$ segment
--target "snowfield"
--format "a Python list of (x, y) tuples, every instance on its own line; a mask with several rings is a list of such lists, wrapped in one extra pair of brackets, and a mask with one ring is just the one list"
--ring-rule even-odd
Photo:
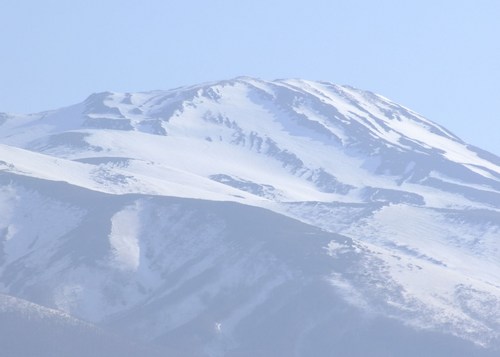
[(89, 341), (103, 333), (113, 337), (95, 355), (121, 356), (116, 348), (121, 335), (141, 342), (126, 353), (139, 356), (148, 348), (172, 356), (446, 356), (497, 356), (500, 350), (500, 157), (471, 146), (426, 118), (377, 94), (345, 86), (296, 79), (268, 81), (243, 77), (166, 91), (91, 94), (82, 104), (31, 115), (5, 114), (0, 125), (0, 292), (10, 297), (0, 299), (0, 315), (17, 299), (23, 302), (8, 319), (24, 319), (25, 314), (46, 318), (35, 324), (67, 324), (59, 321), (85, 321)]

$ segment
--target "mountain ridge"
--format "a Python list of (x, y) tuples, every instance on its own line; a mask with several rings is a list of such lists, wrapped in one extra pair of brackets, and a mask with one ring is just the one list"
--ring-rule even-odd
[[(188, 349), (190, 335), (199, 336), (191, 354), (213, 356), (242, 352), (262, 336), (255, 331), (279, 331), (265, 313), (284, 323), (286, 317), (277, 311), (305, 310), (312, 315), (290, 315), (297, 330), (288, 329), (265, 343), (262, 354), (271, 356), (279, 344), (283, 355), (318, 353), (329, 336), (316, 328), (321, 325), (335, 337), (335, 321), (324, 322), (308, 305), (311, 289), (321, 296), (318, 306), (336, 316), (326, 296), (340, 306), (404, 323), (416, 331), (439, 331), (489, 348), (500, 349), (500, 266), (500, 158), (465, 143), (443, 127), (379, 95), (345, 86), (296, 79), (267, 81), (242, 76), (235, 79), (168, 90), (136, 93), (103, 92), (91, 95), (84, 102), (57, 110), (30, 115), (4, 116), (0, 124), (0, 233), (0, 281), (3, 293), (15, 295), (130, 334), (155, 335), (158, 343)], [(291, 336), (302, 344), (286, 347), (278, 342)], [(39, 271), (40, 282), (33, 282), (26, 274)], [(273, 328), (258, 324), (264, 320)]]

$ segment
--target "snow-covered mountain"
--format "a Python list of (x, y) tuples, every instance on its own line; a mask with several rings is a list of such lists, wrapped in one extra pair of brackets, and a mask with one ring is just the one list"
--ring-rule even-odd
[(118, 335), (133, 336), (175, 355), (210, 356), (318, 356), (335, 354), (349, 356), (496, 355), (500, 349), (500, 158), (463, 142), (444, 128), (379, 95), (331, 83), (296, 80), (265, 81), (246, 77), (171, 90), (139, 93), (102, 93), (90, 95), (83, 103), (52, 111), (28, 115), (0, 114), (0, 292), (65, 313)]

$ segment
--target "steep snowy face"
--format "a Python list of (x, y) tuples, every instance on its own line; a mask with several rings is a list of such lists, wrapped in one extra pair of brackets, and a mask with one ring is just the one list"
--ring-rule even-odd
[[(2, 127), (2, 142), (61, 157), (92, 163), (113, 163), (112, 156), (121, 158), (120, 166), (154, 163), (166, 170), (181, 169), (183, 174), (190, 173), (250, 192), (261, 197), (286, 200), (307, 200), (316, 194), (316, 200), (337, 194), (361, 200), (433, 201), (421, 192), (415, 195), (398, 193), (400, 187), (409, 192), (415, 191), (411, 184), (424, 184), (432, 196), (435, 191), (460, 192), (467, 200), (498, 203), (499, 177), (498, 159), (467, 145), (446, 130), (411, 111), (375, 94), (333, 84), (298, 80), (261, 81), (249, 78), (238, 79), (173, 90), (142, 93), (101, 93), (90, 96), (84, 103), (56, 111), (20, 118), (6, 119)], [(443, 206), (455, 205), (456, 201), (443, 198)]]
[[(357, 318), (359, 310), (404, 321), (408, 326), (440, 331), (486, 346), (500, 347), (500, 158), (468, 145), (446, 129), (379, 95), (330, 83), (299, 80), (266, 81), (249, 78), (236, 79), (170, 90), (139, 93), (98, 93), (71, 107), (32, 115), (0, 115), (0, 284), (3, 292), (43, 304), (110, 327), (187, 349), (188, 336), (198, 335), (200, 343), (192, 348), (193, 355), (219, 356), (224, 349), (240, 351), (269, 335), (276, 341), (298, 341), (294, 346), (280, 346), (287, 354), (317, 355), (334, 334), (336, 320)], [(288, 319), (301, 328), (281, 330), (275, 321), (285, 324)], [(329, 302), (352, 310), (344, 316)], [(268, 341), (265, 350), (271, 356), (275, 342)], [(401, 327), (384, 322), (391, 332)], [(380, 326), (366, 332), (373, 334)]]

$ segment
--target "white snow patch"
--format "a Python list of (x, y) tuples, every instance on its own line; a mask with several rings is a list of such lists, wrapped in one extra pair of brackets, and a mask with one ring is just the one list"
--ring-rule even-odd
[(140, 209), (137, 204), (126, 208), (114, 215), (112, 219), (112, 227), (109, 239), (113, 253), (112, 262), (118, 269), (135, 271), (138, 269), (140, 262), (140, 248), (138, 236), (140, 232), (140, 220), (138, 216)]
[(329, 242), (329, 243), (325, 249), (327, 250), (327, 254), (330, 256), (335, 257), (339, 254), (341, 254), (349, 250), (345, 245), (341, 244), (336, 241), (333, 240)]

